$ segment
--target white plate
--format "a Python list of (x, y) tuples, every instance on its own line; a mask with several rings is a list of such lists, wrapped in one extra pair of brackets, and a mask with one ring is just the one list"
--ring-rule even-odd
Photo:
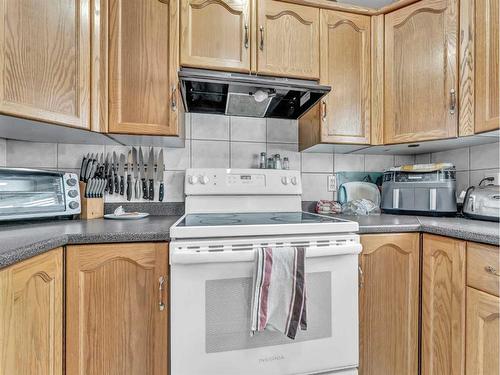
[(150, 215), (148, 214), (150, 213), (128, 213), (126, 214), (119, 215), (111, 214), (106, 214), (105, 213), (104, 218), (108, 219), (121, 220), (134, 220), (144, 218)]

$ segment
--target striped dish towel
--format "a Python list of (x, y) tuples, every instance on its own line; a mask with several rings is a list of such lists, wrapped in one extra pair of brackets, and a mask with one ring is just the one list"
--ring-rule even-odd
[(251, 317), (251, 335), (258, 331), (267, 329), (281, 332), (291, 339), (295, 339), (298, 329), (307, 330), (305, 269), (305, 247), (288, 247), (272, 248), (268, 247), (257, 249)]

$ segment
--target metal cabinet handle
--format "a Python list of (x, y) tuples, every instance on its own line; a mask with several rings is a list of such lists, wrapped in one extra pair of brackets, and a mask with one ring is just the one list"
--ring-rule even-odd
[(177, 87), (173, 85), (172, 90), (171, 107), (174, 112), (177, 110), (177, 99), (176, 95)]
[(324, 121), (325, 122), (327, 118), (327, 106), (325, 101), (322, 101), (322, 121)]
[(264, 27), (262, 26), (260, 26), (260, 45), (259, 47), (262, 52), (264, 49)]
[(358, 266), (359, 280), (359, 288), (362, 288), (364, 285), (364, 274), (362, 269), (361, 266)]
[(456, 106), (457, 102), (456, 93), (455, 89), (451, 89), (450, 92), (450, 114), (455, 114), (456, 110)]
[(493, 266), (487, 265), (489, 266), (485, 266), (485, 271), (490, 274), (497, 276), (499, 276), (500, 278), (500, 274)]
[(248, 24), (245, 24), (244, 29), (245, 30), (244, 43), (245, 48), (248, 49), (249, 47), (249, 39), (248, 28)]
[(166, 278), (162, 276), (160, 276), (159, 281), (159, 311), (164, 311), (165, 309), (165, 304), (163, 300), (163, 295), (164, 285), (166, 282)]

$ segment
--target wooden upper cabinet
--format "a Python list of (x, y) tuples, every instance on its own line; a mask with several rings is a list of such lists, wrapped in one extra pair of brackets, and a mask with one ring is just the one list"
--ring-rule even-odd
[(109, 133), (116, 133), (150, 135), (178, 135), (178, 120), (179, 101), (177, 76), (178, 72), (178, 0), (109, 0), (109, 7), (109, 83)]
[(457, 36), (458, 20), (458, 0), (423, 0), (385, 15), (385, 119), (384, 142), (388, 144), (410, 142), (453, 137), (457, 136), (458, 126)]
[(466, 334), (467, 341), (466, 354), (466, 375), (498, 375), (500, 371), (499, 353), (500, 349), (500, 300), (498, 297), (467, 287), (467, 321), (466, 325), (467, 329)]
[(400, 234), (361, 235), (361, 240), (363, 251), (360, 257), (360, 268), (362, 272), (360, 279), (359, 315), (360, 323), (360, 375), (418, 375), (419, 289), (419, 254), (420, 250), (418, 233)]
[(180, 34), (181, 58), (181, 66), (246, 72), (250, 72), (250, 48), (253, 34), (251, 29), (252, 25), (250, 14), (250, 0), (183, 0), (181, 4), (181, 30)]
[(255, 45), (257, 50), (257, 73), (264, 74), (311, 79), (319, 79), (319, 8), (298, 5), (271, 0), (258, 0), (257, 5), (257, 36)]
[(0, 374), (31, 375), (63, 375), (62, 331), (63, 327), (63, 270), (62, 249), (59, 248), (16, 264), (0, 271)]
[(423, 269), (422, 294), (422, 375), (463, 375), (465, 363), (465, 272), (465, 256), (466, 242), (450, 238), (425, 234), (423, 242)]
[[(66, 369), (68, 374), (77, 375), (123, 374), (168, 375), (168, 293), (167, 275), (168, 267), (168, 245), (160, 243), (128, 243), (122, 244), (67, 246), (66, 323)], [(166, 305), (164, 309), (160, 310), (161, 301)]]
[(0, 113), (43, 121), (84, 128), (89, 128), (90, 106), (90, 35), (89, 0), (0, 0)]
[(320, 37), (321, 43), (321, 74), (321, 83), (332, 87), (332, 91), (323, 99), (321, 119), (322, 123), (322, 142), (329, 143), (351, 143), (370, 144), (370, 45), (371, 41), (370, 36), (371, 21), (369, 16), (358, 15), (340, 12), (321, 10), (321, 17)]
[(480, 0), (475, 2), (475, 86), (475, 133), (498, 129), (500, 126), (500, 72), (499, 68), (500, 52), (499, 23), (499, 6), (500, 0)]

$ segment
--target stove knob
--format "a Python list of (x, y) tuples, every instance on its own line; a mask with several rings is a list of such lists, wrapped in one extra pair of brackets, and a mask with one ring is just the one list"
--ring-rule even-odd
[(210, 177), (204, 176), (199, 176), (200, 183), (204, 185), (205, 185), (210, 181), (209, 178)]
[(191, 184), (197, 184), (198, 182), (198, 176), (188, 176), (188, 183)]
[(296, 177), (292, 177), (291, 180), (292, 185), (297, 185), (298, 182)]
[(285, 176), (283, 178), (282, 176), (281, 182), (282, 180), (282, 184), (287, 185), (290, 183), (290, 178)]

